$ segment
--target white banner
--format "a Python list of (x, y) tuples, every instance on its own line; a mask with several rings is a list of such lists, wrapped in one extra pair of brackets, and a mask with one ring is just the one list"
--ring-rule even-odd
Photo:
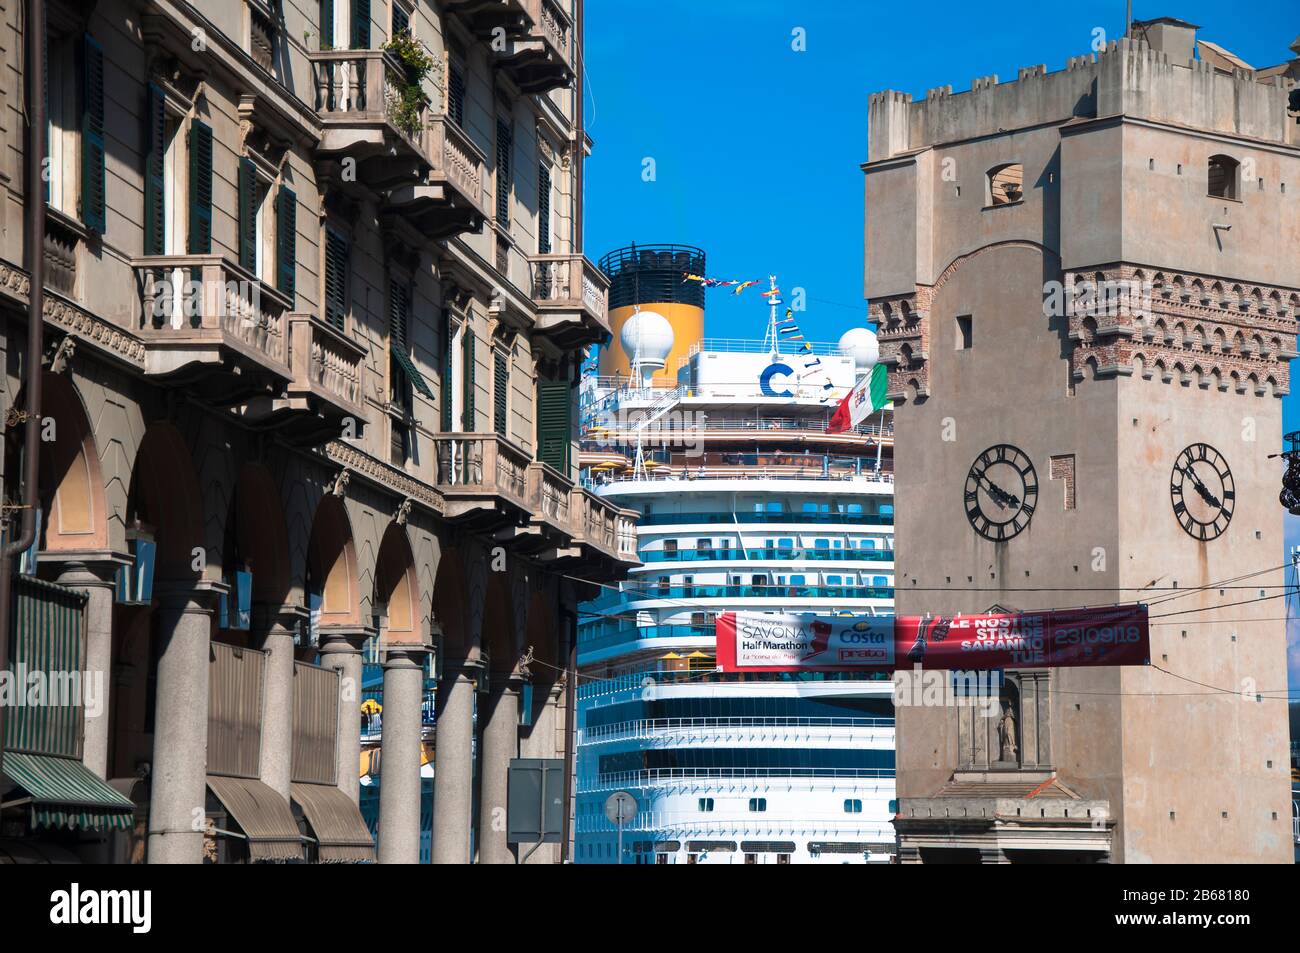
[(734, 663), (737, 669), (779, 667), (803, 668), (834, 667), (892, 667), (894, 663), (894, 621), (892, 616), (871, 617), (851, 616), (774, 615), (740, 612), (735, 614)]

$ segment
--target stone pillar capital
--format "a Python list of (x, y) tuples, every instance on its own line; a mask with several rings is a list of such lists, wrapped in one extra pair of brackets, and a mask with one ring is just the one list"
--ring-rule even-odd
[(131, 564), (129, 555), (105, 550), (87, 550), (83, 551), (65, 551), (43, 552), (38, 555), (38, 564), (51, 566), (56, 569), (58, 582), (63, 585), (85, 589), (115, 585), (117, 573), (120, 567)]
[(154, 597), (161, 611), (176, 614), (194, 614), (211, 615), (215, 610), (219, 596), (228, 591), (228, 586), (224, 583), (198, 579), (183, 581), (157, 581), (154, 586)]
[(254, 631), (269, 632), (277, 628), (286, 629), (295, 632), (306, 623), (309, 617), (308, 611), (304, 606), (298, 605), (255, 602), (252, 607), (251, 620)]
[(421, 668), (429, 651), (429, 647), (419, 644), (393, 644), (385, 647), (383, 669)]
[(319, 627), (319, 651), (322, 656), (333, 655), (359, 655), (367, 639), (374, 635), (376, 630), (370, 627), (359, 625), (330, 625)]

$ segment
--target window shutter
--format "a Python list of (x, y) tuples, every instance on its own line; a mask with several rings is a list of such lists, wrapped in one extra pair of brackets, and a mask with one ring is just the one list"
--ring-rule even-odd
[(370, 32), (371, 24), (371, 13), (369, 0), (352, 0), (351, 44), (351, 48), (355, 50), (370, 50), (371, 40)]
[(394, 36), (401, 33), (410, 31), (409, 14), (405, 8), (395, 0), (392, 4), (391, 27), (391, 31)]
[(209, 254), (211, 250), (211, 221), (213, 144), (211, 127), (196, 119), (191, 121), (189, 135), (189, 214), (187, 252), (191, 254)]
[(551, 251), (551, 232), (550, 228), (551, 208), (551, 179), (549, 167), (544, 163), (539, 166), (538, 226), (538, 241), (539, 253), (548, 255)]
[(449, 62), (448, 71), (448, 115), (459, 126), (463, 126), (463, 117), (465, 94), (465, 78), (462, 70), (455, 62)]
[(327, 228), (325, 247), (325, 319), (327, 323), (342, 332), (346, 332), (346, 301), (348, 258), (348, 241), (343, 235), (331, 228)]
[(390, 342), (404, 350), (406, 349), (407, 329), (409, 313), (409, 293), (406, 286), (395, 280), (390, 279), (390, 298), (389, 331)]
[(572, 432), (570, 412), (571, 408), (571, 390), (568, 381), (538, 381), (538, 410), (537, 414), (538, 444), (538, 459), (564, 474), (568, 475)]
[(144, 224), (145, 228), (144, 251), (145, 255), (161, 255), (165, 253), (165, 225), (164, 221), (165, 199), (165, 95), (160, 87), (152, 83), (147, 86), (147, 110), (148, 136), (144, 188)]
[(296, 257), (297, 215), (296, 192), (285, 186), (281, 186), (278, 192), (276, 209), (277, 215), (277, 288), (289, 297), (292, 308), (296, 295)]
[(494, 351), (494, 404), (493, 411), (495, 432), (504, 437), (508, 436), (508, 401), (510, 381), (509, 362), (508, 356), (500, 351)]
[(441, 415), (441, 431), (445, 433), (454, 431), (453, 407), (454, 389), (454, 363), (453, 328), (450, 309), (444, 308), (442, 314), (443, 361), (441, 371), (440, 393)]
[(334, 29), (334, 0), (320, 0), (320, 50), (332, 50), (335, 44)]
[(82, 168), (81, 219), (90, 230), (102, 235), (106, 229), (106, 189), (104, 132), (105, 127), (104, 74), (102, 46), (88, 34), (83, 37), (82, 76), (83, 113), (82, 118)]
[(238, 182), (239, 207), (238, 212), (239, 240), (239, 265), (252, 272), (256, 266), (256, 252), (257, 232), (256, 227), (258, 183), (255, 165), (251, 159), (245, 157), (240, 159)]
[(497, 127), (496, 215), (499, 226), (508, 227), (510, 219), (510, 198), (512, 141), (510, 126), (506, 121), (498, 119)]
[(474, 432), (476, 427), (475, 402), (475, 380), (476, 376), (475, 353), (475, 337), (472, 328), (466, 327), (463, 336), (463, 362), (464, 366), (463, 383), (463, 432)]

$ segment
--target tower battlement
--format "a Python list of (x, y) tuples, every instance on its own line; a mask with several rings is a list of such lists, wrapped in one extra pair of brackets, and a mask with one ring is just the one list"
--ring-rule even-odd
[(953, 93), (951, 85), (929, 90), (924, 99), (914, 101), (911, 95), (890, 89), (869, 97), (869, 161), (876, 161), (916, 150), (1039, 125), (1118, 115), (1192, 127), (1267, 142), (1300, 144), (1300, 131), (1286, 112), (1288, 90), (1296, 84), (1296, 70), (1254, 70), (1234, 66), (1222, 58), (1182, 58), (1170, 39), (1163, 49), (1142, 38), (1123, 38), (1111, 41), (1103, 52), (1070, 57), (1063, 69), (1050, 73), (1042, 63), (1019, 68), (1016, 81), (1000, 83), (996, 74), (973, 78), (969, 92)]

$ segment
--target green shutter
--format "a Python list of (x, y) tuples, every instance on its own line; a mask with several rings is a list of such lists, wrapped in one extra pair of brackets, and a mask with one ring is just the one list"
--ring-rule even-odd
[(465, 95), (465, 79), (463, 71), (456, 63), (451, 62), (448, 69), (448, 116), (459, 126), (463, 126), (463, 115)]
[(369, 0), (352, 0), (351, 41), (351, 48), (355, 50), (369, 50), (371, 43), (370, 33), (371, 23), (371, 13)]
[(510, 382), (509, 363), (507, 355), (500, 351), (494, 351), (494, 401), (493, 412), (495, 432), (502, 436), (508, 436), (508, 398)]
[(324, 51), (333, 49), (335, 41), (334, 32), (334, 0), (320, 0), (320, 49)]
[(278, 192), (276, 209), (277, 215), (277, 288), (291, 300), (291, 308), (296, 296), (296, 261), (297, 207), (295, 191), (286, 186), (281, 186)]
[(81, 64), (83, 108), (81, 133), (82, 137), (82, 166), (81, 219), (90, 230), (102, 235), (106, 229), (105, 117), (103, 49), (88, 33), (83, 39)]
[(238, 221), (239, 233), (238, 248), (240, 265), (251, 272), (256, 269), (256, 256), (257, 230), (256, 226), (258, 186), (256, 167), (251, 159), (245, 157), (240, 159), (238, 179)]
[(505, 227), (509, 225), (510, 217), (510, 193), (512, 136), (510, 126), (506, 121), (498, 119), (497, 128), (496, 215), (499, 225)]
[(348, 241), (343, 235), (327, 226), (325, 246), (325, 321), (341, 332), (346, 332), (347, 301)]
[(454, 384), (454, 356), (453, 335), (454, 329), (450, 309), (444, 308), (442, 312), (442, 342), (443, 348), (440, 389), (441, 419), (441, 432), (448, 433), (454, 431), (453, 408)]
[[(53, 673), (85, 671), (85, 593), (15, 573), (12, 586), (9, 626), (11, 671)], [(83, 752), (84, 707), (74, 703), (17, 705), (10, 708), (5, 724), (5, 758), (13, 751), (80, 759)]]
[(551, 232), (550, 228), (551, 206), (551, 178), (548, 166), (543, 162), (539, 167), (538, 228), (538, 246), (540, 254), (549, 254), (551, 250)]
[(189, 139), (189, 216), (187, 250), (189, 254), (209, 254), (211, 250), (212, 194), (213, 162), (213, 143), (211, 126), (195, 118), (190, 124)]
[(464, 331), (463, 338), (463, 362), (464, 366), (463, 383), (463, 411), (462, 424), (464, 432), (474, 432), (476, 428), (475, 401), (475, 380), (476, 374), (475, 349), (475, 336), (472, 328), (467, 326)]
[(145, 228), (144, 251), (145, 255), (161, 255), (165, 253), (165, 158), (166, 144), (165, 121), (165, 94), (161, 88), (152, 83), (147, 86), (147, 111), (148, 137), (144, 183), (144, 224)]
[(571, 389), (568, 381), (538, 381), (537, 431), (538, 459), (564, 474), (568, 475), (572, 435), (571, 412)]

